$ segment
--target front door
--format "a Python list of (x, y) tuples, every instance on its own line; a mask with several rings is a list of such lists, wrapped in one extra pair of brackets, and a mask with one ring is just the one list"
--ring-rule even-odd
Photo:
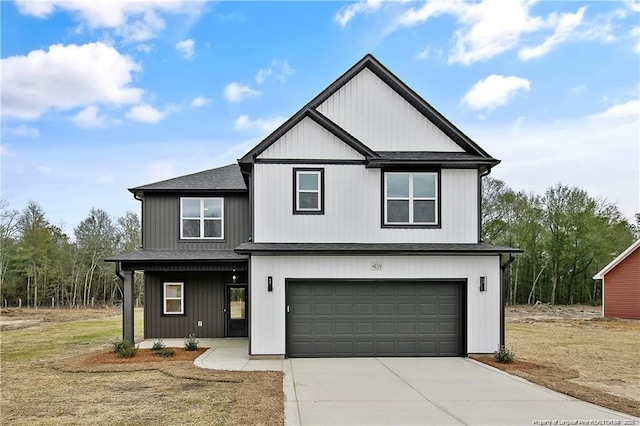
[(247, 307), (247, 285), (235, 284), (227, 284), (226, 289), (226, 305), (225, 309), (226, 315), (226, 337), (248, 337), (248, 325), (247, 316), (248, 312)]

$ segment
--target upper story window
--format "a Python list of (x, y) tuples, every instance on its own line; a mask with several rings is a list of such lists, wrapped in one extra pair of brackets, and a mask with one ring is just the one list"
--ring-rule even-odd
[(223, 239), (224, 221), (224, 202), (223, 198), (181, 198), (181, 233), (180, 237), (183, 239)]
[(438, 182), (439, 174), (435, 172), (385, 172), (384, 177), (384, 225), (397, 226), (437, 226), (439, 222), (439, 205)]
[(302, 169), (294, 168), (294, 214), (324, 214), (324, 169)]

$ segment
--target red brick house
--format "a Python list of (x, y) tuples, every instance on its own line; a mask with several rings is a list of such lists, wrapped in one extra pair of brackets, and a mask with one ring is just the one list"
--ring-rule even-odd
[(640, 239), (634, 243), (598, 273), (593, 278), (602, 280), (603, 296), (603, 317), (614, 317), (634, 319), (640, 319)]

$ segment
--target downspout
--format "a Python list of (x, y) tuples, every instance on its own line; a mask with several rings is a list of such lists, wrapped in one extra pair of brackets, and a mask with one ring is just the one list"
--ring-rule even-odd
[(124, 277), (121, 273), (121, 263), (119, 262), (115, 262), (115, 271), (116, 275), (120, 278), (123, 283), (124, 283)]
[(500, 346), (502, 349), (505, 345), (505, 312), (504, 289), (504, 272), (509, 265), (515, 261), (513, 254), (509, 254), (509, 259), (505, 263), (501, 263), (500, 268), (500, 302), (501, 306), (500, 315)]

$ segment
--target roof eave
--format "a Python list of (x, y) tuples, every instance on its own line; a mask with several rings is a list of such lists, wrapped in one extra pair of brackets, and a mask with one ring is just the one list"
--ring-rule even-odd
[(592, 278), (595, 279), (604, 279), (604, 276), (613, 269), (633, 252), (640, 247), (640, 239), (632, 244), (612, 261), (607, 265)]

